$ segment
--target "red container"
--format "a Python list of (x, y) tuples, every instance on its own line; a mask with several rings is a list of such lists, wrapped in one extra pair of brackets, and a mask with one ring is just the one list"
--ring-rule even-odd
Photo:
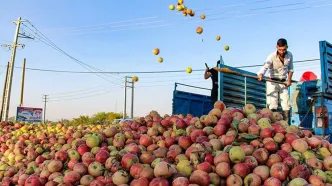
[(311, 71), (307, 71), (303, 73), (300, 79), (300, 82), (308, 81), (317, 80), (317, 76), (312, 72)]

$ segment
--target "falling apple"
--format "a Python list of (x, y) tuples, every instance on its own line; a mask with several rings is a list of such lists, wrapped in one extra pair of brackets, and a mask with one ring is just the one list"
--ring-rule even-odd
[(153, 48), (153, 54), (158, 55), (160, 51), (159, 48), (155, 48), (154, 50)]
[(228, 45), (224, 47), (224, 48), (227, 52), (230, 48)]
[(216, 36), (216, 40), (219, 41), (220, 40), (220, 36)]
[(201, 34), (203, 32), (203, 28), (199, 27), (197, 27), (196, 32), (197, 34)]
[(191, 73), (192, 72), (192, 68), (190, 67), (189, 66), (186, 70), (187, 73)]
[(163, 59), (164, 58), (160, 57), (158, 58), (158, 62), (162, 63), (163, 61)]
[(138, 77), (137, 76), (133, 76), (132, 79), (133, 82), (137, 82), (138, 81)]
[(169, 9), (172, 10), (176, 9), (175, 8), (175, 7), (172, 3), (170, 6), (169, 4)]
[(187, 16), (188, 14), (186, 9), (185, 9), (182, 11), (184, 16)]
[(184, 2), (184, 0), (178, 0), (178, 4), (182, 5)]
[(206, 17), (203, 13), (200, 17), (200, 18), (204, 20)]
[(189, 15), (192, 17), (194, 17), (195, 13), (193, 10)]
[(186, 9), (186, 13), (190, 15), (190, 13), (191, 15), (193, 11), (190, 9)]
[(182, 5), (177, 5), (177, 10), (179, 11), (183, 11), (184, 10), (184, 6)]

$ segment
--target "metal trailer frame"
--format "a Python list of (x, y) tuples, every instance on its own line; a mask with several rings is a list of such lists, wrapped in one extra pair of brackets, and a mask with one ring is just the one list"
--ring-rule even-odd
[[(330, 126), (332, 122), (332, 45), (326, 41), (320, 41), (319, 44), (321, 71), (321, 79), (310, 81), (292, 83), (291, 87), (289, 87), (290, 99), (292, 105), (291, 112), (291, 124), (294, 125), (312, 130), (317, 135), (323, 135), (323, 136), (332, 134), (332, 125)], [(228, 107), (243, 107), (244, 104), (250, 103), (254, 104), (259, 109), (266, 108), (268, 105), (266, 97), (266, 82), (260, 82), (254, 78), (250, 78), (219, 72), (218, 80), (219, 84), (218, 93), (218, 99), (223, 101)], [(209, 96), (202, 95), (176, 90), (178, 85), (182, 85), (179, 83), (175, 83), (175, 88), (173, 94), (173, 114), (179, 114), (196, 113), (195, 116), (199, 116), (207, 114), (207, 110), (213, 108)], [(224, 64), (222, 57), (220, 55), (220, 63), (218, 67), (221, 68), (227, 67), (234, 71), (245, 74), (257, 76), (255, 73), (250, 72), (232, 67)], [(177, 101), (179, 98), (186, 101)], [(193, 103), (201, 103), (199, 104), (191, 104)], [(195, 112), (196, 109), (200, 112)], [(279, 103), (279, 110), (281, 108)]]
[[(218, 96), (218, 100), (222, 100), (228, 107), (242, 107), (246, 104), (250, 103), (255, 105), (257, 109), (266, 108), (267, 104), (266, 103), (266, 82), (261, 82), (254, 78), (249, 78), (227, 73), (219, 72), (218, 80), (219, 84)], [(244, 74), (258, 76), (254, 73), (250, 72), (229, 66), (224, 64), (222, 57), (220, 55), (220, 61), (219, 68), (228, 68), (232, 70)]]

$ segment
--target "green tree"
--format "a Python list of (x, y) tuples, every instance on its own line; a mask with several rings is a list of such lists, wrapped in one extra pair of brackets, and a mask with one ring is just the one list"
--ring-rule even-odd
[(58, 122), (60, 122), (64, 124), (70, 124), (70, 120), (66, 119), (62, 119)]
[(91, 123), (90, 118), (89, 116), (80, 116), (77, 118), (75, 118), (72, 120), (70, 122), (71, 125), (88, 124), (89, 124)]
[(107, 113), (105, 112), (99, 112), (95, 114), (90, 118), (91, 123), (94, 124), (101, 124), (105, 123), (105, 122), (107, 119)]
[(122, 113), (118, 113), (110, 112), (108, 114), (108, 118), (107, 118), (110, 123), (112, 123), (115, 119), (119, 119), (123, 118), (123, 114)]
[(102, 124), (109, 123), (113, 122), (113, 120), (122, 118), (122, 114), (121, 113), (107, 112), (100, 112), (96, 114), (91, 117), (90, 120), (92, 124)]

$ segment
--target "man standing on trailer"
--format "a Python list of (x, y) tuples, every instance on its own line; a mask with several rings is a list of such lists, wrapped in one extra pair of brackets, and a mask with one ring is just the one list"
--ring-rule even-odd
[(269, 109), (274, 112), (277, 110), (278, 106), (279, 97), (280, 97), (284, 120), (290, 123), (289, 118), (290, 120), (290, 106), (288, 88), (291, 84), (293, 72), (294, 72), (293, 65), (293, 56), (291, 52), (287, 51), (288, 47), (286, 39), (281, 38), (277, 42), (277, 47), (276, 45), (277, 50), (271, 53), (267, 58), (263, 66), (258, 73), (258, 80), (261, 81), (263, 77), (267, 70), (269, 70), (269, 76), (272, 80), (279, 81), (286, 84), (281, 84), (270, 82), (266, 82), (267, 94), (267, 102), (269, 105)]
[(218, 101), (218, 73), (217, 69), (219, 64), (220, 64), (220, 60), (217, 61), (217, 66), (213, 68), (209, 69), (207, 66), (204, 74), (204, 78), (207, 79), (211, 77), (212, 82), (211, 99), (211, 100), (213, 104), (217, 101)]

